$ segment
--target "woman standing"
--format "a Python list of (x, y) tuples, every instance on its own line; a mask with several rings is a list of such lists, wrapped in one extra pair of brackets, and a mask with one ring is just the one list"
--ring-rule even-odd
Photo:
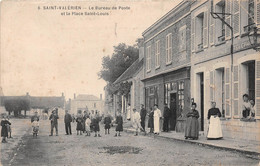
[(160, 129), (160, 124), (161, 112), (158, 108), (158, 106), (156, 103), (154, 106), (154, 117), (153, 115), (154, 121), (154, 134), (155, 134), (159, 135)]
[(154, 118), (153, 120), (154, 112), (152, 107), (150, 108), (149, 117), (148, 124), (148, 128), (150, 128), (150, 133), (153, 133), (154, 127)]
[(123, 119), (121, 115), (121, 112), (118, 112), (118, 114), (116, 118), (116, 122), (115, 123), (117, 124), (116, 128), (116, 132), (115, 137), (120, 136), (121, 136), (120, 133), (121, 132), (123, 131)]
[(83, 128), (84, 118), (83, 120), (83, 115), (82, 114), (78, 114), (76, 119), (77, 125), (76, 129), (77, 131), (77, 135), (79, 135), (79, 132), (81, 136), (82, 134)]
[(213, 102), (211, 103), (212, 107), (208, 112), (209, 128), (208, 132), (207, 139), (220, 139), (224, 136), (222, 136), (222, 131), (219, 117), (221, 117), (220, 109), (216, 108), (216, 102)]
[(187, 116), (186, 126), (185, 131), (185, 139), (192, 138), (190, 139), (195, 139), (197, 140), (199, 136), (199, 121), (198, 123), (199, 114), (197, 110), (196, 109), (196, 105), (197, 107), (196, 103), (192, 103), (192, 108), (190, 112), (188, 112), (186, 116)]

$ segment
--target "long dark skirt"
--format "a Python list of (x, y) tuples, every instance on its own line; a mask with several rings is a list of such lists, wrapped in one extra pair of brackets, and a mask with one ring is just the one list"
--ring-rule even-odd
[(199, 123), (197, 118), (193, 117), (188, 117), (186, 121), (185, 136), (185, 137), (189, 138), (193, 138), (197, 139), (199, 136)]
[(154, 122), (152, 121), (154, 121), (153, 118), (154, 117), (149, 117), (148, 124), (148, 128), (154, 128)]
[(94, 132), (100, 131), (100, 128), (99, 123), (97, 123), (93, 125), (93, 128)]
[(105, 129), (110, 129), (110, 124), (105, 124)]
[(118, 124), (116, 127), (116, 131), (123, 131), (123, 124)]
[(8, 137), (8, 130), (7, 126), (2, 126), (1, 133), (1, 137)]
[(83, 126), (83, 122), (77, 122), (77, 125), (76, 130), (79, 131), (83, 131), (84, 130)]

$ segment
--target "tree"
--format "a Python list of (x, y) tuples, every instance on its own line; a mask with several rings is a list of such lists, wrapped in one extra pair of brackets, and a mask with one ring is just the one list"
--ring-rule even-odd
[(139, 51), (138, 50), (137, 45), (129, 46), (123, 43), (118, 44), (120, 45), (114, 46), (114, 52), (111, 57), (109, 56), (107, 56), (103, 57), (102, 62), (102, 68), (100, 72), (98, 73), (99, 77), (100, 78), (104, 79), (106, 81), (110, 84), (112, 84), (127, 68), (131, 66), (133, 62), (135, 62), (138, 58)]
[(7, 112), (8, 111), (10, 116), (11, 112), (14, 112), (14, 116), (16, 117), (21, 114), (22, 109), (23, 110), (25, 111), (25, 115), (26, 115), (26, 111), (30, 110), (30, 104), (29, 100), (23, 99), (8, 99), (4, 101), (4, 105)]

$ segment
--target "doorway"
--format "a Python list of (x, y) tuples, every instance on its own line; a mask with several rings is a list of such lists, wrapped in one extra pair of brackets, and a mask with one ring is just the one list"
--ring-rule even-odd
[(200, 103), (199, 102), (200, 106), (200, 114), (201, 118), (200, 116), (201, 120), (200, 122), (201, 126), (200, 124), (201, 129), (199, 130), (204, 131), (204, 75), (203, 73), (199, 73), (199, 87), (200, 91), (199, 89)]
[(177, 98), (177, 94), (175, 93), (171, 93), (170, 96), (170, 108), (171, 112), (170, 123), (170, 127), (169, 125), (170, 130), (175, 130), (177, 119), (177, 113), (176, 115), (177, 108), (177, 104), (176, 100)]

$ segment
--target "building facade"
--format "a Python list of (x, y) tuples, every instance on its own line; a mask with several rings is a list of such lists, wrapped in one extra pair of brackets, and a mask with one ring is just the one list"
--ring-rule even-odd
[[(141, 80), (143, 79), (144, 71), (143, 73), (143, 68), (144, 58), (143, 60), (144, 54), (143, 39), (139, 39), (138, 41), (139, 53), (139, 58), (121, 75), (113, 84), (118, 87), (120, 87), (118, 92), (117, 93), (113, 95), (114, 106), (114, 110), (115, 116), (117, 111), (121, 111), (122, 115), (126, 120), (127, 114), (127, 108), (130, 103), (130, 119), (132, 119), (133, 111), (134, 108), (138, 110), (140, 110), (141, 106), (141, 104), (144, 104), (144, 84)], [(125, 90), (122, 89), (122, 86), (126, 86)], [(126, 93), (123, 91), (127, 91)]]
[[(192, 53), (191, 58), (191, 96), (197, 104), (200, 115), (200, 130), (207, 134), (208, 123), (207, 116), (208, 110), (211, 106), (211, 101), (216, 101), (217, 106), (222, 112), (222, 116), (221, 120), (223, 133), (224, 137), (229, 137), (238, 139), (255, 140), (260, 140), (259, 120), (260, 114), (260, 55), (252, 47), (248, 38), (248, 34), (254, 26), (259, 26), (260, 20), (260, 0), (249, 0), (245, 1), (235, 0), (209, 0), (207, 1), (193, 1), (191, 9), (191, 49)], [(256, 121), (242, 121), (242, 114), (243, 94), (248, 94), (250, 99), (255, 100)], [(227, 15), (219, 14), (221, 18), (233, 27), (233, 32), (234, 38), (233, 57), (231, 54), (231, 42), (232, 32), (221, 20), (213, 18), (210, 12), (221, 13), (230, 13)]]
[(102, 95), (100, 95), (100, 98), (97, 97), (93, 95), (79, 94), (78, 96), (74, 95), (74, 99), (72, 100), (71, 101), (71, 106), (70, 113), (76, 115), (79, 111), (83, 113), (84, 111), (88, 111), (88, 112), (93, 114), (97, 112), (98, 112), (102, 115), (104, 112), (104, 107), (105, 103), (102, 99)]
[(185, 118), (186, 112), (190, 111), (190, 57), (191, 51), (190, 47), (191, 25), (191, 21), (190, 12), (191, 2), (187, 1), (182, 1), (182, 2), (157, 21), (146, 30), (143, 32), (144, 44), (144, 79), (143, 79), (145, 90), (145, 106), (148, 111), (157, 103), (163, 114), (164, 104), (167, 104), (171, 111), (170, 126), (170, 130), (184, 131)]

